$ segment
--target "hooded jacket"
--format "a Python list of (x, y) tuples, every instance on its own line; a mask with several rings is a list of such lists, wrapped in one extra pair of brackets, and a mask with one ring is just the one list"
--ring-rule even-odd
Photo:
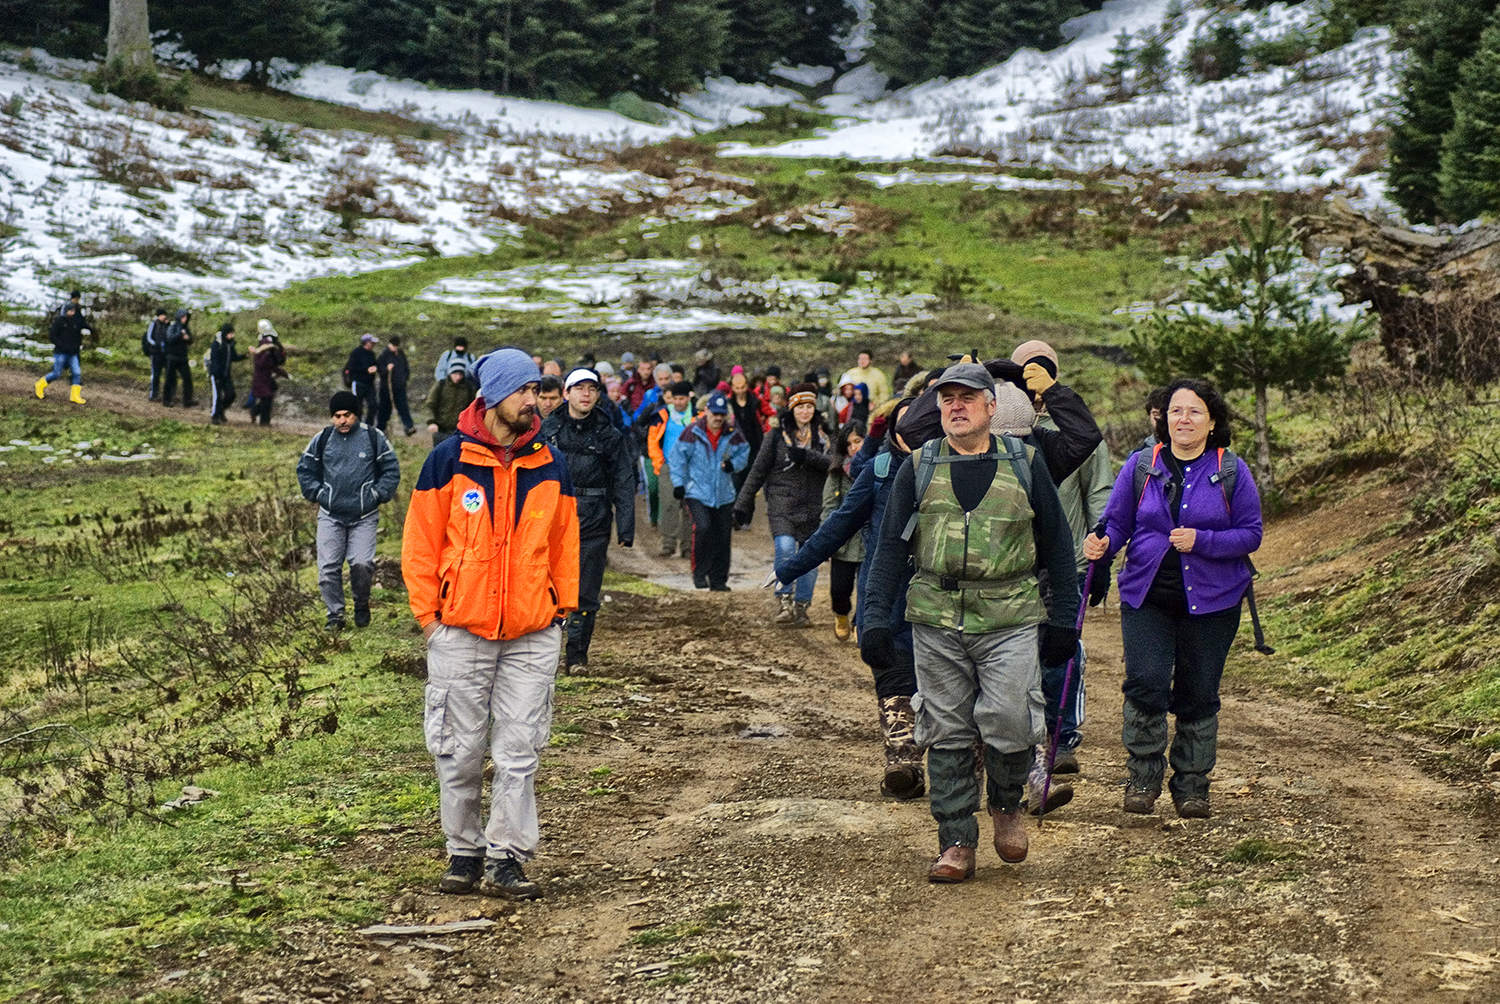
[(1227, 497), (1223, 491), (1217, 451), (1209, 449), (1185, 476), (1178, 520), (1172, 519), (1166, 486), (1170, 474), (1160, 458), (1152, 465), (1139, 501), (1135, 494), (1135, 471), (1139, 454), (1132, 454), (1120, 472), (1105, 511), (1106, 533), (1110, 540), (1109, 557), (1129, 541), (1128, 556), (1117, 577), (1121, 601), (1140, 608), (1170, 546), (1169, 534), (1178, 526), (1197, 530), (1193, 550), (1180, 556), (1189, 615), (1203, 615), (1238, 607), (1253, 578), (1246, 558), (1260, 547), (1263, 533), (1261, 507), (1257, 488), (1245, 460), (1236, 457), (1237, 470), (1233, 497)]
[(174, 320), (168, 327), (165, 342), (165, 354), (167, 358), (178, 360), (186, 360), (189, 355), (189, 347), (193, 338), (190, 328), (189, 311), (183, 310), (178, 312)]
[(749, 447), (744, 435), (738, 430), (727, 424), (721, 430), (716, 448), (707, 429), (707, 415), (699, 417), (682, 432), (671, 450), (669, 461), (671, 479), (674, 487), (684, 486), (686, 497), (698, 501), (712, 509), (734, 504), (735, 494), (731, 473), (724, 471), (722, 465), (727, 459), (734, 473), (743, 470), (749, 462)]
[(54, 318), (51, 324), (49, 334), (56, 353), (70, 355), (79, 355), (82, 347), (82, 332), (85, 326), (81, 313), (76, 312), (70, 316), (64, 313)]
[(476, 401), (460, 416), (457, 433), (429, 452), (410, 502), (403, 536), (402, 567), (412, 612), (423, 628), (435, 619), (488, 639), (512, 640), (550, 626), (577, 607), (579, 584), (579, 533), (576, 503), (567, 464), (552, 448), (536, 439), (541, 423), (535, 419), (531, 430), (506, 448), (499, 445), (483, 424), (483, 402)]
[(765, 437), (749, 475), (739, 493), (737, 504), (740, 509), (749, 509), (756, 492), (764, 485), (767, 514), (773, 536), (792, 536), (799, 542), (807, 540), (818, 528), (822, 506), (822, 488), (832, 460), (827, 439), (821, 431), (815, 431), (802, 462), (792, 461), (789, 452), (791, 448), (784, 430), (774, 430)]
[(476, 395), (475, 389), (466, 379), (455, 385), (450, 378), (446, 377), (433, 385), (424, 402), (428, 412), (428, 424), (437, 425), (440, 432), (451, 433), (456, 430), (459, 418), (473, 401)]
[(324, 445), (321, 462), (318, 457), (318, 447), (326, 429), (313, 436), (297, 464), (297, 477), (304, 498), (317, 504), (335, 520), (344, 524), (351, 524), (368, 515), (394, 497), (400, 480), (399, 464), (395, 452), (383, 433), (359, 423), (347, 434), (341, 433), (334, 426)]
[(226, 338), (223, 332), (218, 332), (209, 348), (208, 375), (216, 379), (227, 386), (232, 384), (232, 362), (249, 358), (244, 354), (239, 352), (234, 340)]
[(576, 497), (580, 538), (608, 536), (612, 517), (617, 524), (619, 541), (626, 545), (633, 544), (635, 524), (636, 454), (628, 437), (617, 429), (598, 406), (581, 419), (573, 419), (565, 402), (542, 422), (539, 437), (564, 455)]
[(257, 398), (273, 398), (278, 388), (276, 376), (287, 377), (284, 368), (286, 356), (283, 348), (273, 340), (264, 340), (253, 352), (251, 394)]

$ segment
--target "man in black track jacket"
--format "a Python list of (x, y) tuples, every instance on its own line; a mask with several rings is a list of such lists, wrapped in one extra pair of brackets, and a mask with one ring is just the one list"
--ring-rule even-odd
[(619, 546), (632, 547), (635, 527), (636, 453), (631, 439), (613, 426), (604, 410), (597, 406), (602, 396), (600, 378), (594, 370), (578, 367), (564, 381), (565, 404), (552, 412), (542, 424), (539, 438), (564, 453), (577, 501), (580, 544), (580, 580), (578, 609), (569, 617), (565, 655), (565, 671), (587, 667), (588, 650), (600, 605), (600, 595), (612, 520), (617, 528)]

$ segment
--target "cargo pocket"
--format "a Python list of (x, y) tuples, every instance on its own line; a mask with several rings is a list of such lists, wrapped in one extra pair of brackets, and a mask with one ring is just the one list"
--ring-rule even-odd
[(549, 744), (555, 697), (555, 684), (550, 684), (548, 690), (544, 705), (540, 710), (533, 738), (533, 748), (540, 754)]
[(914, 724), (913, 741), (919, 749), (928, 749), (935, 738), (933, 734), (934, 730), (929, 716), (926, 712), (923, 697), (919, 691), (912, 695), (910, 702), (913, 712)]
[(455, 732), (449, 711), (449, 688), (428, 686), (425, 690), (425, 699), (424, 732), (427, 749), (434, 756), (451, 755), (456, 751), (457, 743)]

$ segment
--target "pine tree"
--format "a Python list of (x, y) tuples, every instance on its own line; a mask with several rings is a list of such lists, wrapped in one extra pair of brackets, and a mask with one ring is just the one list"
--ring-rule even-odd
[(186, 49), (197, 57), (199, 68), (205, 70), (231, 60), (244, 59), (251, 63), (246, 79), (263, 86), (271, 81), (271, 60), (280, 58), (296, 65), (330, 57), (335, 53), (336, 34), (327, 17), (327, 0), (238, 0), (229, 4), (206, 0), (153, 0), (151, 7), (153, 25), (172, 32)]
[(1459, 84), (1451, 99), (1454, 122), (1452, 129), (1443, 137), (1439, 173), (1439, 204), (1445, 217), (1458, 222), (1500, 209), (1500, 10), (1482, 34), (1478, 49), (1462, 66)]
[(1224, 252), (1225, 265), (1217, 270), (1200, 269), (1189, 283), (1182, 307), (1155, 315), (1133, 331), (1133, 353), (1147, 378), (1160, 385), (1184, 375), (1211, 379), (1223, 393), (1247, 388), (1253, 392), (1257, 454), (1254, 474), (1263, 491), (1274, 488), (1268, 407), (1270, 389), (1303, 390), (1322, 385), (1342, 375), (1347, 367), (1350, 343), (1359, 330), (1345, 331), (1325, 312), (1314, 314), (1311, 298), (1322, 289), (1319, 283), (1300, 285), (1296, 275), (1304, 260), (1289, 230), (1276, 223), (1269, 199), (1264, 199), (1257, 224), (1242, 215), (1238, 221), (1242, 237)]
[(331, 11), (332, 20), (338, 25), (338, 44), (333, 58), (337, 63), (363, 71), (375, 71), (397, 77), (425, 77), (422, 54), (428, 26), (435, 14), (435, 0), (337, 0)]
[(1162, 37), (1153, 33), (1144, 39), (1141, 48), (1135, 53), (1135, 62), (1137, 70), (1136, 82), (1139, 88), (1147, 92), (1160, 91), (1170, 77), (1170, 53)]
[(728, 39), (729, 15), (720, 0), (641, 0), (647, 8), (642, 23), (642, 43), (622, 57), (632, 76), (632, 89), (647, 97), (664, 100), (698, 85), (705, 77), (720, 72), (720, 60)]
[(785, 42), (797, 36), (801, 19), (798, 5), (788, 0), (728, 0), (729, 30), (727, 44), (721, 60), (722, 71), (738, 80), (757, 81), (768, 79), (770, 67), (781, 61)]
[(1103, 68), (1104, 83), (1110, 99), (1119, 101), (1128, 99), (1132, 94), (1127, 87), (1126, 76), (1134, 66), (1136, 61), (1136, 51), (1132, 45), (1132, 37), (1128, 30), (1122, 28), (1115, 38), (1115, 43), (1110, 51), (1111, 59)]
[(795, 35), (783, 41), (783, 61), (789, 65), (842, 66), (847, 61), (843, 50), (835, 40), (846, 36), (856, 21), (856, 11), (844, 0), (803, 0), (793, 5), (794, 10), (802, 10), (801, 24)]
[(1420, 8), (1423, 12), (1412, 35), (1399, 87), (1397, 118), (1390, 135), (1389, 193), (1411, 221), (1430, 223), (1445, 215), (1439, 205), (1442, 140), (1454, 126), (1452, 93), (1459, 84), (1462, 64), (1478, 47), (1485, 25), (1496, 8), (1496, 0), (1431, 0)]
[(874, 33), (870, 54), (870, 62), (898, 88), (939, 75), (929, 54), (939, 6), (937, 0), (875, 0), (872, 16)]

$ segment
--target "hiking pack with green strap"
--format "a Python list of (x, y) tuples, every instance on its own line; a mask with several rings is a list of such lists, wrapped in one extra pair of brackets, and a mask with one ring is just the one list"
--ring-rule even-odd
[[(944, 439), (940, 437), (924, 443), (916, 457), (913, 512), (902, 532), (902, 539), (909, 541), (918, 523), (917, 512), (931, 483), (936, 465), (973, 461), (993, 461), (1008, 460), (1016, 478), (1029, 500), (1032, 492), (1032, 472), (1026, 446), (1021, 440), (1008, 434), (1002, 434), (997, 438), (1005, 450), (971, 455), (950, 454), (939, 456), (939, 450)], [(877, 476), (884, 477), (883, 473), (877, 468)]]
[[(1231, 500), (1236, 486), (1239, 463), (1239, 457), (1227, 448), (1217, 448), (1218, 470), (1209, 480), (1220, 488), (1223, 495), (1227, 513), (1232, 516)], [(1138, 510), (1143, 498), (1150, 475), (1156, 467), (1164, 444), (1156, 443), (1152, 448), (1148, 457), (1145, 448), (1137, 451), (1133, 478)], [(1248, 554), (1244, 559), (1253, 579), (1247, 588), (1246, 597), (1251, 615), (1256, 650), (1267, 655), (1274, 654), (1275, 649), (1266, 644), (1258, 613), (1252, 582), (1260, 575)]]

